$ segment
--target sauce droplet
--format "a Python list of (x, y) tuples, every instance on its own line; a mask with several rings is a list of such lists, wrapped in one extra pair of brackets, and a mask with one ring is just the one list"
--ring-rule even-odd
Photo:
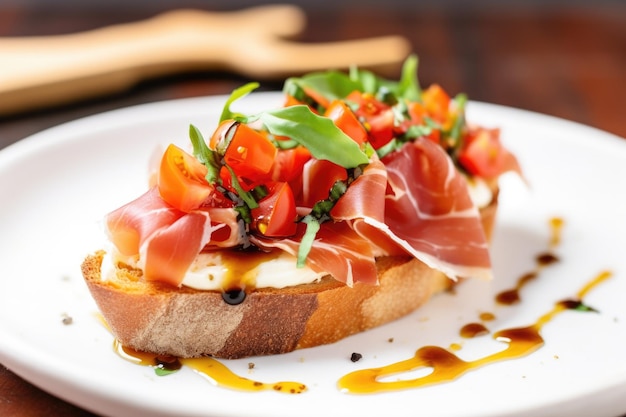
[(484, 313), (480, 313), (479, 318), (483, 321), (491, 321), (495, 320), (496, 317), (495, 314), (494, 314), (490, 312), (482, 312)]
[(472, 338), (484, 335), (489, 334), (489, 330), (481, 323), (468, 323), (462, 327), (460, 331), (460, 335), (465, 338)]
[(246, 291), (239, 289), (233, 289), (225, 291), (221, 294), (225, 302), (230, 305), (236, 305), (241, 303), (245, 300), (246, 296)]
[(551, 233), (550, 246), (555, 247), (559, 245), (561, 240), (562, 230), (564, 223), (563, 219), (558, 217), (554, 217), (549, 220), (549, 222)]

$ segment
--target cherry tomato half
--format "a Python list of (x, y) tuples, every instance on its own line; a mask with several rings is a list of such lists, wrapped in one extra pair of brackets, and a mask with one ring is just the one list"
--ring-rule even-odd
[(174, 207), (182, 211), (188, 212), (198, 207), (214, 193), (217, 193), (213, 186), (206, 181), (207, 168), (191, 155), (171, 143), (166, 150), (161, 161), (157, 182), (158, 187), (161, 198)]
[(258, 202), (258, 207), (250, 211), (253, 219), (252, 224), (252, 228), (262, 235), (269, 237), (283, 237), (290, 236), (296, 233), (297, 225), (296, 221), (297, 215), (295, 202), (292, 190), (288, 184), (284, 182), (277, 182), (268, 185), (268, 194)]

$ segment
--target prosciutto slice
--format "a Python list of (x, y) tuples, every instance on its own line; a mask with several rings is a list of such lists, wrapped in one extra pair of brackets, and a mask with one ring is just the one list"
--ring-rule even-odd
[(408, 253), (432, 268), (438, 269), (453, 279), (460, 277), (491, 278), (491, 270), (488, 244), (483, 230), (479, 212), (470, 197), (465, 179), (457, 170), (445, 151), (431, 141), (418, 139), (386, 157), (381, 162), (373, 161), (336, 204), (331, 214), (335, 219), (348, 221), (356, 232), (369, 240), (385, 255)]
[(458, 172), (453, 162), (441, 147), (426, 139), (419, 139), (404, 146), (400, 152), (396, 152), (383, 159), (388, 175), (388, 183), (392, 191), (385, 196), (385, 224), (392, 233), (391, 237), (407, 251), (432, 268), (440, 270), (453, 279), (464, 277), (491, 278), (491, 266), (488, 243), (483, 229), (479, 211), (471, 199), (465, 178)]
[(129, 256), (137, 255), (144, 242), (158, 230), (173, 223), (184, 215), (184, 212), (178, 210), (169, 205), (160, 196), (158, 190), (155, 186), (136, 199), (109, 213), (106, 217), (106, 230), (109, 238), (122, 255)]
[(241, 235), (237, 221), (236, 210), (224, 208), (202, 208), (186, 213), (168, 205), (160, 196), (158, 190), (155, 186), (135, 200), (108, 214), (106, 218), (106, 227), (109, 238), (123, 256), (138, 256), (138, 266), (143, 269), (146, 280), (165, 282), (178, 286), (183, 280), (188, 269), (197, 255), (208, 245), (227, 247), (235, 246), (241, 242)]
[[(345, 283), (350, 286), (357, 281), (368, 284), (374, 284), (378, 283), (375, 259), (369, 242), (360, 236), (345, 222), (325, 222), (317, 234), (314, 242), (306, 260), (307, 265), (314, 271), (330, 274), (336, 279)], [(302, 230), (298, 237), (273, 240), (256, 237), (251, 238), (252, 243), (265, 249), (278, 248), (297, 257), (301, 239)]]

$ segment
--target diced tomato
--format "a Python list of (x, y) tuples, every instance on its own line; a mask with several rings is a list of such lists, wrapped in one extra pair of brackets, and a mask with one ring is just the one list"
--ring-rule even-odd
[[(248, 179), (244, 177), (236, 177), (239, 184), (244, 191), (250, 191), (256, 187), (263, 184), (263, 183), (271, 178), (267, 175), (266, 177), (260, 178), (254, 181)], [(233, 185), (231, 173), (226, 166), (222, 166), (220, 170), (220, 177), (223, 187), (232, 192), (237, 192)]]
[(224, 162), (231, 167), (237, 176), (252, 181), (256, 181), (261, 177), (265, 178), (272, 168), (277, 150), (264, 132), (257, 131), (246, 124), (230, 121), (224, 121), (215, 132), (210, 141), (210, 146), (223, 156)]
[[(416, 102), (408, 102), (407, 105), (408, 119), (404, 120), (400, 126), (396, 128), (397, 133), (401, 134), (406, 132), (412, 125), (425, 125), (425, 119), (427, 116), (426, 109), (422, 103)], [(427, 135), (425, 137), (438, 145), (440, 143), (441, 133), (439, 129), (434, 129)]]
[(328, 199), (330, 191), (334, 184), (340, 180), (345, 181), (347, 178), (347, 171), (342, 167), (326, 160), (311, 160), (304, 166), (303, 178), (302, 205), (305, 207), (313, 207), (319, 201)]
[(507, 169), (507, 157), (508, 153), (501, 144), (499, 137), (499, 129), (479, 129), (468, 134), (464, 139), (465, 143), (459, 155), (458, 160), (461, 165), (471, 174), (485, 178), (495, 178)]
[(442, 87), (437, 84), (433, 84), (422, 92), (422, 99), (428, 116), (434, 120), (444, 125), (448, 119), (450, 99), (449, 95), (444, 91)]
[(425, 106), (421, 103), (417, 102), (408, 102), (407, 105), (407, 109), (410, 120), (413, 124), (419, 125), (424, 123), (424, 118), (426, 115), (426, 110)]
[(295, 202), (292, 190), (286, 182), (276, 182), (268, 185), (268, 195), (258, 202), (258, 207), (250, 211), (253, 219), (252, 226), (254, 230), (263, 235), (269, 237), (284, 237), (296, 234), (297, 225), (296, 221), (297, 215)]
[(369, 140), (374, 149), (378, 149), (392, 140), (394, 136), (394, 117), (393, 112), (390, 108), (378, 114), (370, 117), (367, 122), (369, 126)]
[(162, 199), (172, 206), (182, 211), (187, 212), (197, 208), (208, 199), (212, 194), (217, 198), (224, 198), (215, 189), (213, 185), (209, 184), (205, 178), (207, 172), (207, 168), (191, 155), (187, 153), (175, 145), (171, 144), (166, 150), (161, 161), (157, 182), (159, 193)]
[(338, 128), (360, 145), (364, 144), (368, 140), (367, 132), (362, 124), (358, 119), (356, 115), (348, 106), (344, 101), (338, 100), (334, 100), (326, 110), (324, 115), (332, 120)]
[(306, 104), (301, 101), (297, 99), (291, 95), (286, 95), (284, 105), (284, 107), (287, 107), (297, 105), (299, 105)]
[(368, 133), (368, 139), (372, 146), (377, 149), (388, 143), (394, 137), (394, 117), (393, 112), (390, 106), (378, 100), (371, 94), (354, 91), (346, 97), (346, 101), (355, 103), (358, 106), (355, 112), (357, 116), (363, 123)]
[(303, 146), (297, 146), (293, 148), (284, 150), (277, 151), (272, 170), (272, 180), (279, 182), (289, 182), (293, 181), (301, 175), (304, 164), (311, 159), (311, 154), (309, 150)]
[(325, 108), (329, 107), (330, 101), (319, 92), (311, 88), (306, 88), (305, 86), (304, 90), (305, 94), (311, 98), (322, 107)]

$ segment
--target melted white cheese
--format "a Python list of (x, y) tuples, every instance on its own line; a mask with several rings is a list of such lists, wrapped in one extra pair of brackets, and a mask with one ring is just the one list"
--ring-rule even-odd
[(493, 193), (491, 189), (486, 181), (478, 177), (474, 177), (472, 178), (467, 178), (468, 188), (470, 197), (476, 206), (480, 209), (488, 206), (492, 201), (493, 197)]
[[(273, 256), (266, 256), (259, 262), (248, 262), (246, 253), (238, 254), (241, 258), (239, 263), (231, 256), (223, 260), (223, 253), (217, 252), (199, 254), (185, 275), (182, 285), (199, 290), (228, 290), (232, 284), (243, 284), (257, 288), (281, 288), (316, 282), (321, 279), (324, 273), (317, 273), (307, 267), (298, 268), (296, 264), (296, 258), (288, 253), (280, 252)], [(138, 267), (138, 261), (136, 257), (124, 257), (112, 248), (107, 251), (102, 265), (101, 276), (105, 281), (115, 273), (115, 265), (121, 262), (133, 267)]]

